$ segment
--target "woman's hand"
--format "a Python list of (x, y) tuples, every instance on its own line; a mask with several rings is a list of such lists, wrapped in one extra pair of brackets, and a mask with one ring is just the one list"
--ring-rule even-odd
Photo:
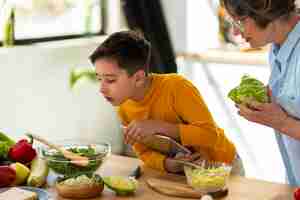
[[(237, 105), (238, 110), (238, 114), (242, 116), (248, 120), (254, 122), (271, 127), (272, 128), (295, 139), (300, 140), (300, 120), (291, 116), (286, 112), (284, 110), (279, 104), (278, 105), (274, 99), (271, 103), (263, 103), (253, 102), (248, 105), (249, 106), (241, 105)], [(268, 93), (271, 93), (270, 89)]]
[(250, 102), (246, 105), (236, 105), (236, 106), (239, 110), (238, 109), (238, 114), (248, 120), (257, 123), (273, 128), (280, 131), (281, 130), (284, 123), (288, 118), (289, 117), (288, 115), (278, 103), (276, 103), (276, 100), (272, 98), (272, 93), (271, 89), (267, 86), (268, 96), (272, 99), (271, 103), (261, 103), (253, 101), (254, 102)]
[(268, 103), (250, 102), (248, 106), (244, 105), (237, 105), (238, 109), (238, 114), (250, 121), (258, 123), (264, 125), (268, 126), (277, 130), (280, 130), (285, 121), (288, 119), (288, 114), (282, 109), (280, 105), (273, 101), (272, 103)]

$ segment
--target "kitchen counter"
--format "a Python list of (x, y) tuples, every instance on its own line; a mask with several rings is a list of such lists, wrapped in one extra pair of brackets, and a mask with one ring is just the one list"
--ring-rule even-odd
[[(245, 177), (234, 176), (230, 177), (228, 186), (229, 190), (228, 196), (220, 199), (224, 200), (293, 200), (293, 188), (287, 185), (274, 183), (252, 179), (245, 178)], [(96, 198), (91, 200), (124, 200), (128, 199), (145, 200), (177, 200), (181, 199), (184, 200), (185, 198), (172, 197), (160, 194), (154, 191), (147, 186), (145, 181), (149, 178), (158, 178), (170, 181), (179, 182), (185, 183), (185, 178), (181, 176), (160, 173), (145, 167), (142, 167), (142, 175), (139, 179), (139, 187), (135, 195), (136, 196), (122, 197), (117, 197), (113, 192), (106, 188), (105, 189), (101, 197)], [(98, 172), (101, 176), (117, 175), (128, 176), (138, 166), (143, 164), (137, 159), (122, 156), (112, 155), (103, 165)], [(69, 200), (58, 196), (53, 188), (49, 189), (55, 200)]]
[(197, 53), (191, 53), (181, 52), (177, 53), (177, 59), (183, 58), (184, 59), (193, 60), (201, 62), (210, 63), (232, 64), (244, 65), (265, 66), (269, 65), (268, 64), (268, 49), (260, 50), (242, 51), (225, 49), (223, 48), (217, 48), (215, 49), (209, 49), (205, 51)]

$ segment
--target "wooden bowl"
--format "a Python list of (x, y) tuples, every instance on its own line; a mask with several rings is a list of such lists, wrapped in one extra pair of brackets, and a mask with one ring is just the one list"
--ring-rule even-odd
[(57, 183), (56, 183), (55, 187), (57, 191), (57, 192), (61, 197), (75, 199), (94, 198), (100, 196), (104, 188), (104, 186), (102, 183), (101, 185), (97, 184), (89, 184), (71, 185), (73, 186)]

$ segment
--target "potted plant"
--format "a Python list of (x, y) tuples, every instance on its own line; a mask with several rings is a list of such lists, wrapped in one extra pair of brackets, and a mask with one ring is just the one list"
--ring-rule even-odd
[(71, 70), (69, 80), (69, 84), (71, 88), (74, 88), (77, 82), (84, 79), (89, 80), (93, 82), (97, 82), (95, 69), (90, 67), (84, 67), (80, 68), (75, 68)]

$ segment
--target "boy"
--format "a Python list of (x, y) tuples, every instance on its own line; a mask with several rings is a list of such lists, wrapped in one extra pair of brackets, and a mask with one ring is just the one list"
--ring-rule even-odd
[(214, 121), (198, 90), (186, 79), (176, 74), (149, 74), (149, 68), (151, 47), (149, 42), (144, 39), (142, 35), (132, 31), (121, 31), (113, 34), (107, 39), (94, 51), (90, 57), (90, 61), (95, 65), (97, 78), (101, 81), (100, 91), (107, 101), (108, 101), (114, 106), (118, 106), (118, 113), (124, 126), (124, 130), (125, 142), (131, 145), (139, 158), (144, 162), (146, 166), (159, 170), (174, 173), (178, 173), (182, 172), (182, 165), (178, 164), (174, 159), (148, 148), (142, 144), (143, 138), (156, 134), (159, 134), (171, 137), (198, 154), (203, 158), (210, 160), (231, 163), (235, 160), (236, 154), (236, 150), (234, 146), (226, 137), (222, 129), (217, 126)]

